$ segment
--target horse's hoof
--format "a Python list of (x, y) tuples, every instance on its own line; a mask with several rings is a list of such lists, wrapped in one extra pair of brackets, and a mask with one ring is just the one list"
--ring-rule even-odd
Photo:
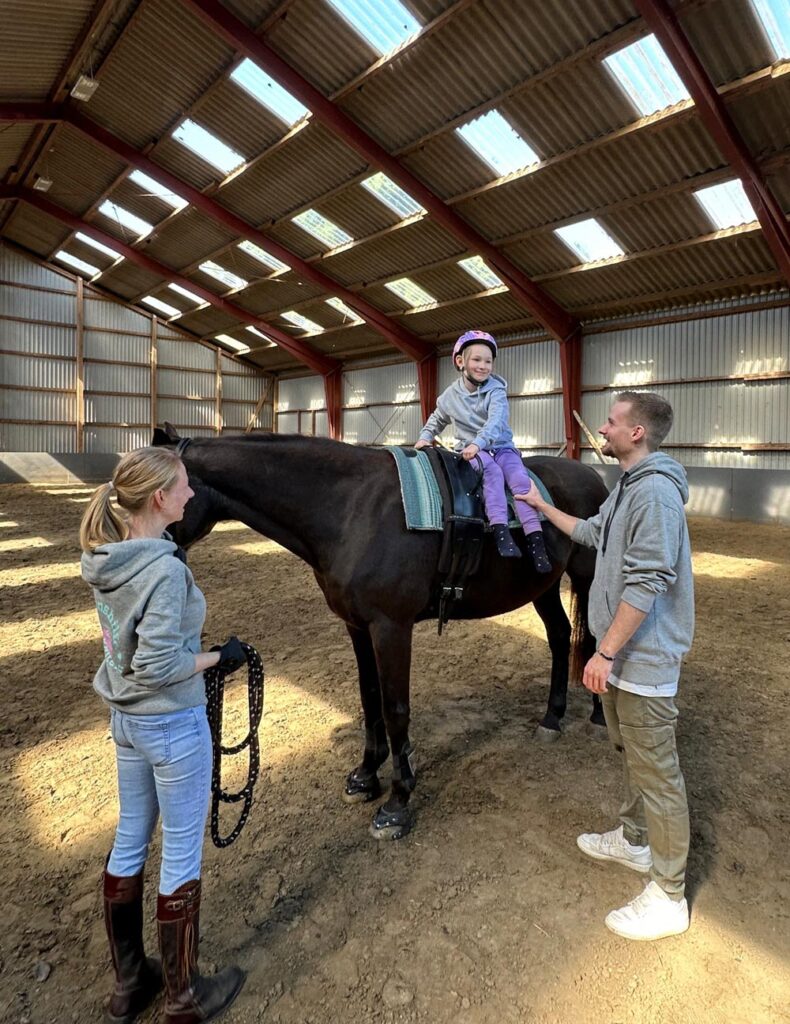
[(535, 737), (537, 741), (546, 744), (554, 743), (561, 739), (562, 734), (560, 729), (550, 729), (538, 723), (535, 730)]
[(407, 807), (401, 808), (395, 811), (387, 811), (382, 805), (374, 816), (370, 828), (371, 835), (378, 840), (397, 840), (402, 838), (410, 832), (413, 823), (411, 815)]
[(592, 738), (601, 741), (608, 741), (608, 732), (605, 721), (599, 722), (592, 718), (586, 724), (585, 733)]
[(381, 796), (382, 788), (377, 775), (363, 775), (354, 770), (347, 776), (343, 796), (344, 803), (354, 804), (373, 801)]

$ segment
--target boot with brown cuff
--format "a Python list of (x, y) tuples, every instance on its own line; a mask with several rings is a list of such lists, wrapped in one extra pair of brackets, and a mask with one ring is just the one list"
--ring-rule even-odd
[(106, 1009), (105, 1018), (108, 1024), (133, 1024), (138, 1015), (148, 1007), (162, 989), (162, 969), (158, 959), (146, 957), (143, 944), (143, 872), (131, 877), (114, 876), (105, 870), (103, 877), (104, 918), (115, 975), (115, 986)]

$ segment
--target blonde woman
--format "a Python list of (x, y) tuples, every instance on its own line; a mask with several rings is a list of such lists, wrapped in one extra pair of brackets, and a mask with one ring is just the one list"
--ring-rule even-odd
[[(197, 965), (202, 847), (210, 793), (212, 751), (202, 671), (216, 665), (232, 670), (245, 661), (241, 645), (234, 636), (221, 649), (202, 653), (200, 639), (206, 611), (205, 599), (165, 528), (181, 519), (192, 492), (182, 460), (168, 448), (143, 448), (122, 456), (110, 481), (96, 489), (81, 523), (82, 577), (92, 586), (104, 644), (104, 659), (94, 679), (94, 688), (110, 708), (111, 732), (116, 748), (120, 809), (118, 826), (103, 878), (105, 920), (115, 974), (115, 985), (105, 1017), (114, 1024), (130, 1024), (166, 986), (165, 1021), (169, 1024), (188, 1024), (212, 1020), (233, 1003), (246, 978), (238, 967), (229, 967), (210, 979), (199, 976)], [(161, 961), (145, 956), (143, 945), (143, 871), (153, 830), (161, 814), (163, 839), (157, 918)]]

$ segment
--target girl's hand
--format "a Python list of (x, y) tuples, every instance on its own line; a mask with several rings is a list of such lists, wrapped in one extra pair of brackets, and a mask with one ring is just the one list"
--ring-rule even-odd
[(431, 446), (431, 442), (427, 441), (423, 439), (420, 439), (415, 443), (414, 448), (417, 450), (427, 447)]
[(476, 444), (471, 443), (462, 450), (462, 455), (464, 459), (468, 461), (472, 459), (479, 453), (480, 449)]

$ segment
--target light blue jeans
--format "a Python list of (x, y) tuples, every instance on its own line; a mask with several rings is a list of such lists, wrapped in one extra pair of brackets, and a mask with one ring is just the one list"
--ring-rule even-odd
[(163, 840), (159, 891), (167, 896), (187, 882), (200, 877), (204, 833), (210, 795), (212, 752), (210, 730), (204, 705), (162, 715), (135, 715), (111, 709), (111, 733), (116, 746), (120, 815), (113, 848), (107, 869), (111, 874), (122, 877), (134, 876), (141, 871), (147, 858), (149, 845), (158, 817), (161, 811)]

